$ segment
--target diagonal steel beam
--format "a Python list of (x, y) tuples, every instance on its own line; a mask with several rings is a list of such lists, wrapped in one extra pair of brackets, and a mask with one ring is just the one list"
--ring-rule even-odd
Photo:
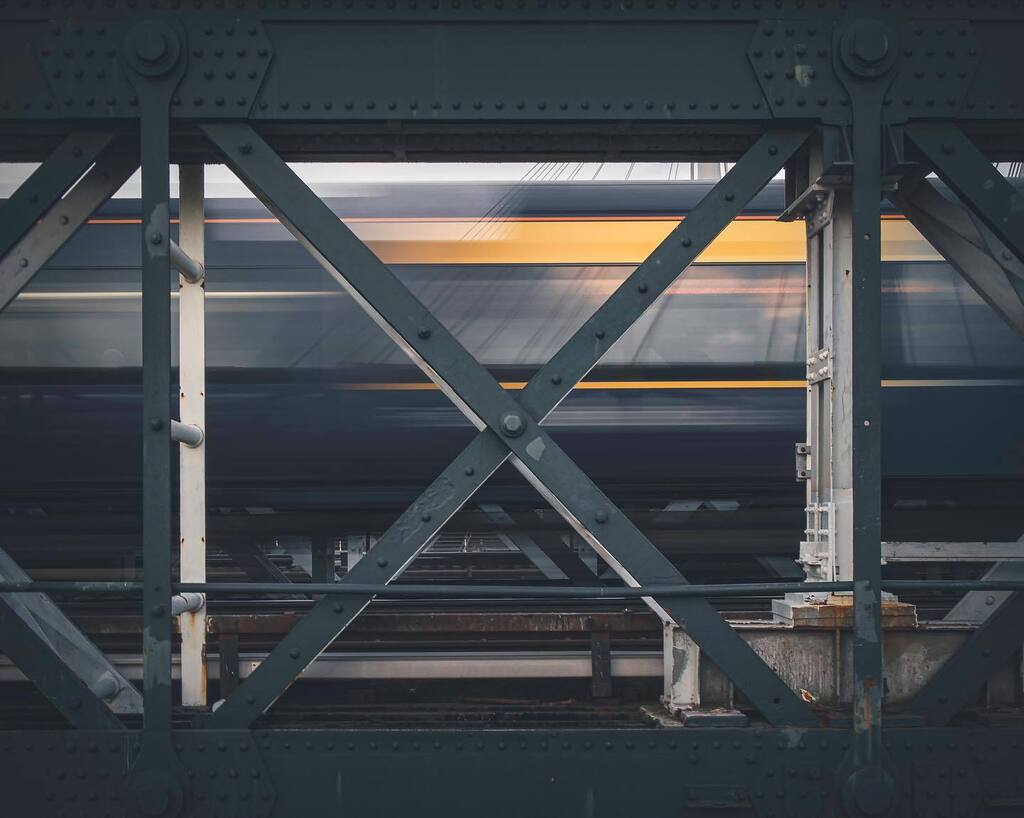
[(490, 519), (504, 527), (496, 532), (499, 539), (516, 548), (549, 580), (561, 580), (568, 579), (577, 584), (584, 584), (594, 579), (594, 574), (565, 544), (557, 532), (542, 532), (540, 536), (526, 530), (520, 521), (514, 520), (500, 505), (482, 503), (478, 506)]
[(67, 137), (28, 178), (0, 208), (0, 259), (4, 259), (15, 245), (29, 230), (82, 176), (111, 141), (113, 133), (105, 131), (91, 132), (76, 132)]
[(947, 123), (930, 122), (908, 124), (906, 134), (927, 158), (943, 181), (951, 187), (967, 208), (984, 223), (1019, 261), (1024, 262), (1024, 194), (1012, 185), (958, 127)]
[(1012, 259), (993, 253), (991, 243), (996, 237), (985, 236), (989, 229), (973, 220), (966, 210), (946, 198), (927, 179), (903, 181), (890, 196), (893, 202), (926, 239), (948, 260), (984, 301), (1016, 331), (1024, 335), (1024, 280), (1011, 269)]
[(929, 726), (944, 726), (962, 709), (974, 699), (980, 687), (1019, 649), (1024, 637), (1024, 593), (1016, 592), (994, 612), (955, 654), (942, 665), (931, 679), (921, 688), (908, 705), (908, 711), (922, 716)]
[(0, 311), (7, 307), (11, 302), (31, 281), (36, 274), (102, 204), (121, 187), (138, 167), (138, 158), (120, 155), (109, 157), (101, 156), (85, 176), (32, 227), (0, 262)]
[[(369, 313), (482, 431), (378, 543), (372, 560), (362, 560), (346, 578), (352, 582), (388, 582), (400, 573), (420, 549), (512, 452), (513, 462), (630, 585), (682, 580), (672, 565), (560, 450), (538, 424), (620, 336), (777, 171), (806, 138), (803, 132), (784, 131), (764, 136), (677, 229), (654, 252), (533, 379), (516, 402), (494, 379), (247, 126), (211, 125), (203, 129), (223, 153), (229, 165)], [(370, 600), (368, 596), (329, 594), (284, 639), (240, 690), (210, 718), (211, 726), (246, 726), (263, 711)], [(704, 599), (649, 601), (663, 616), (687, 627), (714, 660), (773, 722), (817, 724), (812, 713), (740, 638)]]
[[(5, 594), (3, 598), (12, 613), (21, 617), (62, 659), (66, 665), (82, 679), (95, 694), (105, 701), (113, 712), (123, 714), (142, 714), (142, 697), (132, 683), (122, 675), (95, 645), (63, 612), (45, 593)], [(0, 548), (0, 577), (9, 582), (31, 582), (30, 578), (4, 549)]]
[(67, 719), (74, 727), (82, 729), (124, 729), (123, 723), (75, 671), (41, 632), (22, 617), (13, 594), (2, 594), (0, 598), (0, 649)]
[(217, 547), (226, 554), (243, 570), (250, 580), (257, 581), (269, 580), (288, 585), (292, 584), (290, 579), (270, 560), (258, 545), (250, 541), (225, 538), (217, 543)]
[[(33, 594), (0, 594), (0, 649), (66, 718), (74, 726), (81, 729), (125, 729), (111, 708), (128, 713), (141, 713), (141, 695), (105, 658), (44, 593)], [(0, 576), (9, 581), (26, 581), (30, 579), (6, 552), (0, 549)], [(101, 694), (108, 698), (109, 705), (102, 700)]]

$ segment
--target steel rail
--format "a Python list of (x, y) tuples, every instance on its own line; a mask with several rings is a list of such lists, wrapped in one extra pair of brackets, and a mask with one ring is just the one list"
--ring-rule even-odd
[[(538, 599), (632, 599), (653, 596), (682, 597), (738, 597), (756, 595), (774, 596), (783, 593), (849, 592), (853, 590), (853, 582), (798, 582), (790, 583), (656, 584), (640, 587), (521, 586), (491, 585), (354, 583), (343, 585), (345, 591), (385, 598), (428, 597)], [(172, 583), (173, 591), (183, 593), (230, 594), (245, 593), (261, 594), (282, 592), (292, 597), (297, 590), (315, 595), (339, 592), (339, 583), (312, 583), (227, 582), (188, 583)], [(52, 581), (0, 582), (0, 593), (62, 593), (130, 595), (143, 590), (142, 582)], [(955, 592), (984, 591), (1024, 591), (1024, 580), (882, 580), (881, 589), (892, 592), (950, 591)]]

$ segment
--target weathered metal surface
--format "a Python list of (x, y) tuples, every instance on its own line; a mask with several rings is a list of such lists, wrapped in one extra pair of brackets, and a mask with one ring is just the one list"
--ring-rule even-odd
[[(790, 686), (815, 707), (845, 709), (832, 712), (831, 716), (845, 719), (853, 698), (853, 636), (849, 629), (809, 632), (767, 625), (737, 623), (735, 627), (752, 647)], [(965, 646), (972, 634), (969, 628), (931, 627), (926, 629), (886, 630), (882, 636), (886, 660), (883, 682), (887, 710), (898, 712), (905, 709), (947, 661)], [(737, 706), (737, 698), (729, 681), (711, 662), (701, 661), (699, 648), (676, 628), (666, 638), (664, 699), (672, 709), (693, 708), (729, 708)], [(981, 683), (967, 694), (961, 703), (976, 707), (1012, 707), (1017, 703), (1014, 685), (1017, 669), (1012, 659), (1003, 658), (989, 679), (994, 695), (984, 696)]]
[[(178, 338), (179, 352), (179, 386), (178, 403), (181, 423), (199, 430), (199, 444), (179, 446), (179, 573), (181, 581), (206, 581), (207, 534), (206, 529), (206, 482), (205, 417), (206, 383), (205, 285), (200, 275), (193, 280), (183, 273), (179, 276)], [(205, 260), (204, 170), (202, 166), (184, 165), (179, 168), (179, 234), (181, 250), (201, 271)], [(181, 637), (182, 675), (181, 703), (187, 706), (204, 706), (206, 702), (206, 603), (199, 610), (183, 613), (178, 620)]]
[[(254, 132), (232, 126), (207, 126), (205, 130), (233, 169), (401, 347), (482, 432), (376, 545), (374, 561), (362, 560), (345, 579), (356, 583), (367, 576), (385, 583), (395, 577), (482, 482), (508, 457), (630, 585), (677, 576), (675, 569), (560, 450), (537, 424), (686, 266), (800, 146), (807, 134), (791, 131), (767, 134), (638, 268), (530, 382), (517, 402), (460, 346), (450, 334), (310, 192)], [(368, 603), (370, 598), (330, 595), (288, 636), (242, 692), (254, 702), (229, 701), (214, 718), (219, 724), (249, 724), (327, 644), (315, 629), (322, 629), (329, 641)], [(763, 666), (734, 636), (705, 601), (690, 605), (674, 602), (657, 605), (699, 634), (721, 666), (736, 668), (735, 678), (772, 718), (799, 722), (809, 718), (800, 702), (763, 672)]]
[[(340, 730), (175, 731), (173, 738), (186, 767), (197, 772), (185, 807), (188, 815), (291, 815), (352, 809), (368, 815), (395, 816), (418, 812), (456, 816), (479, 815), (480, 803), (487, 803), (489, 814), (513, 818), (543, 807), (545, 813), (610, 818), (639, 811), (654, 818), (674, 818), (714, 804), (731, 807), (724, 815), (833, 818), (844, 814), (836, 801), (842, 786), (833, 773), (850, 744), (847, 732), (839, 730), (787, 730), (756, 727), (739, 729), (411, 730)], [(939, 818), (953, 808), (979, 818), (1001, 818), (1024, 806), (1024, 789), (1016, 772), (1024, 730), (1008, 729), (984, 739), (954, 729), (885, 729), (882, 742), (893, 752), (892, 775), (898, 786), (897, 813)], [(121, 786), (121, 772), (130, 761), (137, 732), (118, 740), (103, 732), (11, 731), (0, 737), (1, 777), (13, 815), (130, 815)], [(515, 769), (516, 786), (507, 787), (509, 769)]]
[[(0, 7), (0, 159), (38, 160), (56, 151), (0, 213), (0, 255), (32, 237), (32, 227), (108, 145), (116, 157), (133, 138), (107, 132), (141, 127), (144, 229), (144, 734), (9, 732), (0, 737), (0, 778), (15, 814), (288, 815), (303, 811), (404, 814), (429, 808), (437, 813), (515, 815), (538, 811), (595, 816), (725, 813), (772, 816), (1009, 815), (1023, 808), (1019, 729), (884, 728), (879, 515), (879, 205), (883, 173), (890, 182), (923, 157), (1020, 264), (1024, 246), (1019, 196), (990, 168), (989, 159), (1024, 156), (1020, 125), (1024, 112), (1024, 14), (1015, 0), (943, 3), (825, 0), (814, 7), (761, 2), (526, 2), (290, 3), (155, 2), (70, 0), (60, 10), (24, 3)], [(795, 124), (820, 130), (837, 148), (832, 172), (849, 180), (852, 235), (849, 413), (852, 578), (855, 634), (834, 647), (833, 663), (852, 662), (852, 731), (807, 729), (434, 732), (171, 730), (171, 520), (168, 164), (172, 156), (200, 161), (216, 155), (195, 124), (258, 186), (275, 209), (299, 210), (297, 229), (334, 268), (362, 259), (367, 266), (339, 273), (484, 431), (353, 571), (351, 589), (329, 592), (229, 701), (211, 722), (248, 726), (367, 603), (370, 589), (392, 580), (485, 479), (510, 456), (619, 571), (636, 584), (674, 583), (652, 547), (536, 426), (732, 216), (766, 172), (771, 176), (804, 138), (791, 133), (771, 160), (731, 175), (641, 267), (515, 400), (496, 388), (435, 320), (391, 285), (357, 243), (339, 244), (340, 224), (317, 234), (317, 209), (305, 189), (280, 184), (280, 157), (375, 158), (740, 156), (768, 145), (765, 129)], [(807, 725), (805, 707), (703, 600), (657, 602), (658, 611), (684, 626), (769, 718)], [(1020, 646), (1015, 596), (917, 694), (927, 720), (945, 723)], [(935, 664), (920, 635), (905, 651), (890, 650), (890, 666), (918, 679)], [(806, 665), (788, 650), (771, 654), (783, 677)], [(85, 149), (70, 135), (72, 124), (98, 129)], [(27, 649), (27, 664), (55, 658), (38, 644)], [(827, 651), (828, 633), (794, 636)], [(516, 768), (517, 787), (497, 789)]]

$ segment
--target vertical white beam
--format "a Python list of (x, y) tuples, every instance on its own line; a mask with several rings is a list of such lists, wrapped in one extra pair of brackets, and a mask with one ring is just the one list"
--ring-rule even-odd
[[(205, 281), (191, 283), (179, 276), (180, 295), (179, 302), (179, 409), (181, 423), (194, 425), (205, 431)], [(206, 582), (206, 487), (204, 442), (194, 448), (180, 444), (180, 574), (182, 582)], [(197, 611), (180, 615), (182, 705), (187, 706), (205, 706), (207, 699), (206, 638), (206, 605)], [(204, 263), (204, 165), (181, 165), (179, 169), (179, 243), (183, 251), (195, 261)]]
[(807, 345), (808, 377), (808, 435), (811, 468), (807, 483), (807, 540), (815, 544), (814, 548), (823, 560), (820, 573), (809, 578), (830, 581), (852, 579), (852, 561), (853, 465), (850, 444), (852, 437), (852, 408), (849, 402), (852, 386), (852, 222), (849, 191), (835, 190), (831, 221), (808, 244), (808, 322)]

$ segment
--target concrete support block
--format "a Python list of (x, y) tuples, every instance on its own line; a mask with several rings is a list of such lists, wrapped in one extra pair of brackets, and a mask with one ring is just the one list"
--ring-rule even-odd
[[(848, 708), (852, 702), (853, 634), (849, 628), (820, 626), (801, 629), (766, 623), (737, 623), (738, 633), (793, 691), (818, 708)], [(700, 649), (685, 632), (671, 625), (664, 626), (664, 689), (662, 700), (665, 709), (690, 724), (723, 726), (745, 705), (727, 677), (710, 660), (702, 659)], [(970, 637), (972, 627), (889, 628), (882, 634), (885, 663), (883, 688), (886, 708), (899, 710)], [(978, 693), (977, 707), (999, 708), (1015, 705), (1021, 698), (1020, 658), (1015, 656)]]
[[(853, 595), (831, 594), (821, 602), (801, 594), (789, 594), (786, 598), (773, 600), (773, 615), (777, 623), (798, 628), (851, 628), (853, 621)], [(915, 605), (901, 602), (890, 596), (882, 600), (882, 629), (915, 629), (918, 625)]]
[[(697, 727), (741, 727), (747, 724), (747, 716), (731, 707), (731, 685), (720, 683), (725, 677), (709, 662), (704, 662), (708, 669), (702, 673), (701, 650), (685, 631), (667, 622), (664, 626), (664, 689), (662, 701), (666, 709), (687, 725)], [(706, 693), (717, 702), (715, 706), (702, 706), (702, 693)]]

